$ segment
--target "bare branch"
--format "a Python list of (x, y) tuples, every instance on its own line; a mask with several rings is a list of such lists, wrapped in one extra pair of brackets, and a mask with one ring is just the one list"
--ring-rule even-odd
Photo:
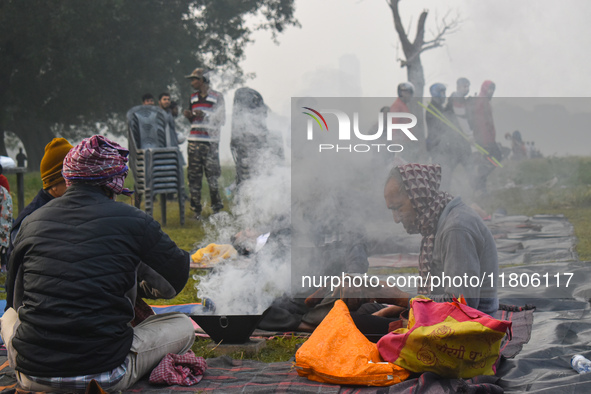
[(422, 44), (427, 45), (434, 43), (437, 43), (441, 41), (443, 41), (443, 37), (448, 31), (448, 27), (446, 26), (441, 30), (439, 31), (435, 37), (431, 40), (427, 41)]
[(455, 17), (450, 17), (451, 11), (448, 11), (442, 19), (435, 16), (437, 29), (435, 33), (430, 32), (431, 38), (425, 42), (425, 26), (429, 10), (423, 10), (419, 18), (416, 29), (416, 33), (413, 43), (409, 40), (407, 32), (411, 30), (412, 22), (405, 31), (402, 24), (399, 11), (399, 4), (400, 0), (385, 0), (392, 12), (395, 28), (399, 37), (403, 52), (406, 60), (398, 56), (398, 51), (396, 51), (396, 57), (402, 68), (407, 67), (417, 60), (422, 52), (435, 48), (442, 47), (445, 41), (445, 36), (453, 33), (458, 30), (461, 21), (458, 13)]
[(425, 23), (428, 15), (428, 10), (424, 10), (421, 14), (418, 23), (417, 27), (417, 31), (413, 45), (416, 49), (420, 49), (424, 42)]
[[(433, 43), (435, 44), (424, 46), (422, 47), (420, 53), (421, 53), (430, 49), (441, 47), (444, 46), (440, 43)], [(443, 40), (442, 40), (440, 41), (445, 41)]]
[[(423, 45), (430, 45), (434, 43), (440, 43), (444, 41), (443, 36), (451, 34), (457, 31), (461, 22), (459, 15), (457, 15), (449, 21), (449, 16), (450, 12), (448, 11), (444, 17), (440, 20), (436, 18), (437, 22), (437, 32), (433, 34), (434, 38), (430, 40), (423, 42)], [(442, 23), (442, 25), (439, 24)]]

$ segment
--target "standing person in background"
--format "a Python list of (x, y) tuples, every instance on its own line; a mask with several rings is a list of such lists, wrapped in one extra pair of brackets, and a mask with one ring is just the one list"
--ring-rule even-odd
[[(397, 154), (407, 161), (417, 161), (423, 154), (424, 147), (423, 145), (423, 141), (410, 141), (401, 133), (394, 133), (393, 138), (391, 143), (396, 144), (400, 144), (404, 146), (404, 150)], [(415, 86), (410, 82), (403, 82), (398, 85), (397, 90), (398, 97), (390, 107), (389, 112), (406, 113), (412, 113), (409, 108), (409, 106), (414, 96)], [(391, 123), (398, 124), (410, 123), (409, 118), (393, 118)], [(411, 128), (410, 131), (416, 130), (415, 128)]]
[(468, 100), (466, 97), (469, 92), (470, 86), (470, 82), (467, 78), (461, 77), (456, 81), (456, 91), (452, 93), (449, 97), (446, 109), (452, 111), (455, 115), (460, 129), (469, 139), (473, 139), (473, 132), (469, 124), (469, 109)]
[(151, 93), (147, 93), (142, 96), (142, 105), (155, 105), (155, 101), (154, 97)]
[(510, 140), (511, 144), (511, 159), (515, 161), (520, 161), (527, 158), (527, 153), (526, 146), (522, 139), (521, 134), (517, 129), (512, 133), (507, 132), (505, 135), (505, 140)]
[[(172, 100), (170, 104), (170, 114), (172, 115), (173, 121), (178, 117), (179, 113), (178, 101)], [(186, 137), (182, 132), (178, 131), (176, 133), (177, 141), (179, 145), (183, 144), (186, 140)]]
[(430, 87), (430, 91), (432, 98), (427, 108), (425, 117), (428, 131), (428, 137), (426, 143), (427, 152), (430, 152), (432, 162), (440, 164), (442, 171), (442, 176), (441, 185), (444, 190), (450, 190), (454, 171), (458, 164), (462, 164), (466, 171), (470, 171), (470, 158), (471, 152), (470, 145), (466, 139), (460, 134), (460, 130), (454, 113), (449, 107), (444, 106), (446, 97), (446, 89), (444, 85), (440, 83), (435, 83)]
[(397, 90), (398, 97), (393, 103), (390, 108), (390, 112), (403, 112), (410, 113), (408, 105), (414, 94), (414, 85), (409, 82), (403, 82), (398, 85)]
[(178, 143), (174, 118), (171, 111), (171, 102), (172, 104), (170, 93), (164, 92), (159, 95), (158, 102), (160, 108), (166, 112), (167, 116), (167, 124), (169, 128), (169, 133), (171, 141), (170, 140), (171, 146), (178, 146)]
[(183, 112), (184, 116), (191, 122), (191, 129), (188, 139), (188, 177), (190, 192), (190, 207), (194, 211), (196, 220), (200, 220), (202, 211), (201, 195), (203, 174), (204, 172), (210, 188), (211, 207), (214, 214), (223, 209), (223, 203), (220, 197), (218, 179), (222, 173), (219, 158), (219, 148), (220, 130), (225, 122), (225, 106), (224, 99), (222, 94), (210, 88), (210, 81), (205, 72), (202, 68), (198, 68), (185, 78), (190, 79), (191, 87), (195, 90), (190, 99), (190, 108)]
[[(502, 154), (496, 142), (496, 133), (493, 116), (491, 103), (490, 102), (496, 87), (493, 81), (487, 80), (483, 82), (478, 97), (474, 98), (474, 111), (471, 117), (472, 121), (471, 127), (474, 132), (474, 141), (488, 152), (490, 156), (494, 157), (499, 162), (502, 158)], [(473, 186), (476, 197), (481, 196), (487, 192), (486, 183), (488, 177), (495, 167), (488, 158), (483, 155), (479, 155), (473, 179)]]
[[(14, 222), (10, 234), (9, 245), (7, 253), (8, 260), (14, 248), (14, 242), (19, 232), (23, 220), (35, 211), (55, 198), (61, 197), (66, 192), (66, 184), (62, 174), (63, 163), (64, 159), (73, 146), (64, 138), (55, 138), (45, 146), (45, 152), (40, 165), (40, 173), (43, 184), (43, 188), (39, 191), (32, 201), (20, 213)], [(19, 267), (12, 267), (8, 266), (9, 274), (6, 280), (7, 295), (6, 300), (6, 309), (12, 307), (13, 298), (14, 276), (14, 272), (18, 271)]]

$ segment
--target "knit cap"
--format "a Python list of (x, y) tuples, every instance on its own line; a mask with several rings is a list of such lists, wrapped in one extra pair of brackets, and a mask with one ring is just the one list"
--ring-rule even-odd
[(55, 138), (45, 146), (45, 152), (40, 165), (41, 178), (43, 182), (43, 188), (47, 189), (65, 180), (62, 175), (63, 162), (65, 157), (72, 147), (72, 146), (65, 138)]

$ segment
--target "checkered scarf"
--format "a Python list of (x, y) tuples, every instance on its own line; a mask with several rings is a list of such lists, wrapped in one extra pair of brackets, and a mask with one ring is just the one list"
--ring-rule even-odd
[(433, 256), (433, 250), (436, 231), (439, 218), (444, 208), (454, 197), (447, 193), (439, 190), (441, 179), (441, 169), (440, 165), (431, 165), (415, 164), (411, 163), (397, 167), (401, 174), (405, 189), (417, 214), (417, 227), (422, 237), (419, 259), (419, 270), (425, 286), (418, 287), (418, 294), (430, 294), (430, 283), (425, 283), (431, 270), (431, 264)]
[(149, 384), (162, 384), (188, 386), (196, 384), (202, 379), (204, 371), (207, 369), (207, 364), (204, 358), (196, 356), (191, 349), (181, 355), (172, 353), (168, 353), (152, 371), (149, 377)]
[(133, 192), (128, 189), (123, 187), (128, 171), (127, 164), (129, 151), (118, 144), (100, 135), (95, 135), (86, 139), (79, 144), (71, 149), (65, 158), (62, 173), (68, 187), (74, 182), (79, 181), (100, 186), (105, 186), (112, 190), (115, 194), (131, 195)]

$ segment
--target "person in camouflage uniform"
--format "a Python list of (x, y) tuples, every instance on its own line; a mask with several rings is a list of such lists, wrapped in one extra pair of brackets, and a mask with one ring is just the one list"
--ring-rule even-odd
[(191, 129), (188, 139), (188, 176), (190, 196), (190, 207), (195, 213), (195, 218), (199, 220), (201, 216), (202, 207), (201, 198), (202, 180), (204, 172), (209, 185), (212, 210), (214, 214), (224, 208), (219, 192), (218, 178), (222, 174), (219, 159), (219, 145), (220, 129), (225, 122), (225, 108), (224, 99), (222, 94), (209, 88), (209, 79), (203, 69), (197, 68), (189, 75), (185, 77), (191, 80), (191, 87), (195, 90), (190, 99), (190, 108), (184, 111), (184, 115), (191, 123)]
[(191, 198), (190, 202), (191, 208), (195, 213), (199, 217), (202, 209), (201, 201), (202, 181), (204, 172), (209, 185), (212, 210), (216, 213), (224, 207), (219, 192), (219, 184), (218, 179), (221, 174), (221, 168), (219, 160), (219, 148), (218, 144), (188, 140), (188, 173), (189, 189)]

